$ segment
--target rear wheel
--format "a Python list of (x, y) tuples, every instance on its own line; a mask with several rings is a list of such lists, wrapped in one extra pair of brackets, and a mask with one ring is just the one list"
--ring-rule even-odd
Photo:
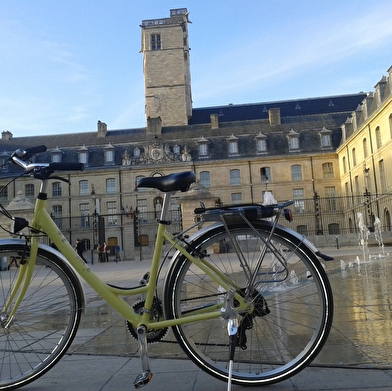
[(79, 284), (73, 272), (60, 260), (53, 254), (40, 249), (30, 285), (14, 317), (8, 327), (4, 327), (8, 320), (9, 310), (4, 312), (4, 306), (15, 283), (21, 267), (19, 263), (25, 246), (16, 244), (2, 244), (0, 248), (0, 261), (5, 265), (9, 265), (8, 270), (0, 271), (0, 304), (2, 312), (0, 330), (0, 390), (8, 390), (22, 386), (38, 378), (51, 368), (63, 355), (70, 345), (77, 331), (81, 315), (83, 299)]
[[(324, 269), (314, 254), (295, 235), (291, 235), (285, 228), (278, 226), (274, 232), (270, 243), (273, 247), (266, 248), (264, 241), (270, 234), (271, 226), (270, 222), (261, 222), (254, 225), (261, 239), (254, 231), (244, 224), (230, 226), (230, 237), (223, 227), (214, 228), (193, 242), (194, 254), (206, 254), (204, 258), (233, 281), (233, 286), (240, 287), (237, 291), (243, 295), (247, 292), (254, 309), (251, 314), (242, 313), (238, 315), (239, 325), (232, 378), (233, 383), (245, 385), (265, 385), (281, 381), (293, 375), (302, 369), (314, 359), (326, 341), (332, 323), (333, 304), (331, 288)], [(165, 287), (165, 315), (171, 319), (184, 317), (201, 308), (207, 308), (223, 302), (226, 296), (225, 290), (183, 256), (179, 255), (172, 264)], [(198, 366), (210, 374), (224, 381), (228, 379), (229, 343), (227, 321), (220, 317), (210, 320), (175, 326), (173, 331), (181, 347)], [(258, 272), (256, 282), (249, 293), (248, 285), (254, 272)], [(257, 262), (265, 250), (261, 268), (255, 271)], [(242, 266), (239, 260), (239, 252), (243, 259)]]

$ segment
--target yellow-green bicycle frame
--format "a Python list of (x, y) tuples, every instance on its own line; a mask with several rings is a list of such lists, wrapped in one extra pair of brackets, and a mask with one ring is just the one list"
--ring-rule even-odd
[[(9, 313), (7, 324), (10, 324), (28, 288), (34, 269), (39, 247), (39, 232), (44, 232), (83, 280), (101, 297), (113, 308), (135, 327), (143, 325), (148, 329), (158, 329), (215, 318), (221, 316), (221, 304), (203, 309), (198, 309), (187, 315), (178, 319), (162, 320), (152, 320), (149, 311), (143, 311), (143, 314), (138, 314), (122, 297), (145, 294), (145, 309), (152, 308), (157, 279), (158, 275), (163, 244), (164, 240), (170, 242), (177, 251), (192, 262), (227, 291), (232, 290), (236, 291), (239, 287), (233, 285), (230, 279), (203, 258), (195, 257), (186, 250), (186, 244), (166, 230), (166, 226), (163, 222), (158, 225), (155, 247), (150, 272), (150, 278), (146, 285), (130, 288), (121, 288), (108, 285), (99, 278), (80, 257), (69, 243), (46, 210), (46, 203), (47, 197), (46, 193), (40, 193), (36, 201), (33, 220), (31, 224), (32, 230), (31, 242), (24, 260), (21, 265), (17, 281), (2, 312)], [(239, 305), (236, 310), (246, 310), (249, 306), (238, 293), (234, 295)], [(171, 196), (175, 193), (165, 193), (162, 211), (162, 218), (170, 202)]]

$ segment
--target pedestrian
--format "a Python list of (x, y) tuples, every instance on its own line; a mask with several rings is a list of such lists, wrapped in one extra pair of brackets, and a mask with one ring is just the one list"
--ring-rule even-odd
[(97, 249), (99, 256), (99, 261), (100, 263), (105, 262), (103, 252), (103, 245), (99, 244), (98, 243)]
[(77, 238), (75, 248), (77, 253), (86, 264), (87, 264), (87, 260), (84, 258), (83, 253), (85, 251), (84, 244), (83, 242), (78, 239)]
[(109, 250), (107, 246), (106, 242), (104, 242), (103, 247), (103, 254), (104, 262), (109, 262), (109, 260), (108, 256)]
[(115, 260), (117, 264), (119, 260), (120, 261), (121, 261), (120, 252), (120, 245), (119, 247), (118, 243), (116, 243), (115, 248)]

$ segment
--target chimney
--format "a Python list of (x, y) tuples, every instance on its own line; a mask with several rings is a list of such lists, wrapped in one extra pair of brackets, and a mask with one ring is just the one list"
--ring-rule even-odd
[(13, 135), (10, 131), (3, 131), (2, 134), (2, 139), (4, 140), (8, 140), (12, 139)]
[(271, 126), (277, 125), (281, 125), (281, 119), (280, 112), (280, 108), (271, 108), (268, 110), (269, 118), (269, 122)]
[(98, 128), (98, 137), (105, 137), (107, 132), (107, 124), (103, 122), (99, 121), (98, 122), (97, 126)]
[(364, 119), (365, 120), (370, 117), (372, 112), (372, 108), (373, 100), (374, 96), (372, 92), (369, 92), (366, 97), (362, 102), (363, 113)]
[(158, 117), (153, 118), (149, 117), (147, 119), (147, 134), (160, 135), (162, 132), (162, 121), (160, 116)]
[(346, 141), (352, 133), (352, 117), (347, 117), (346, 121), (345, 123), (341, 125), (342, 133), (342, 142), (346, 142)]
[(377, 107), (379, 107), (382, 103), (384, 99), (385, 95), (385, 92), (387, 84), (387, 79), (384, 75), (381, 80), (376, 84), (375, 89), (375, 95)]
[(219, 127), (219, 121), (218, 114), (212, 114), (210, 115), (211, 129), (218, 129)]

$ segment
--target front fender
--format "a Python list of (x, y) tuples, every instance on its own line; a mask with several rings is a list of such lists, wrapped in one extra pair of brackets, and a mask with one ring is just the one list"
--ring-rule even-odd
[[(64, 256), (64, 255), (57, 250), (50, 246), (43, 244), (39, 244), (39, 250), (49, 253), (58, 258), (60, 261), (69, 271), (74, 276), (79, 288), (82, 293), (82, 304), (83, 312), (85, 312), (86, 306), (86, 297), (84, 288), (80, 278), (78, 274), (69, 262)], [(26, 241), (22, 239), (12, 238), (9, 238), (0, 240), (0, 245), (6, 245), (10, 246), (15, 245), (25, 245)]]

